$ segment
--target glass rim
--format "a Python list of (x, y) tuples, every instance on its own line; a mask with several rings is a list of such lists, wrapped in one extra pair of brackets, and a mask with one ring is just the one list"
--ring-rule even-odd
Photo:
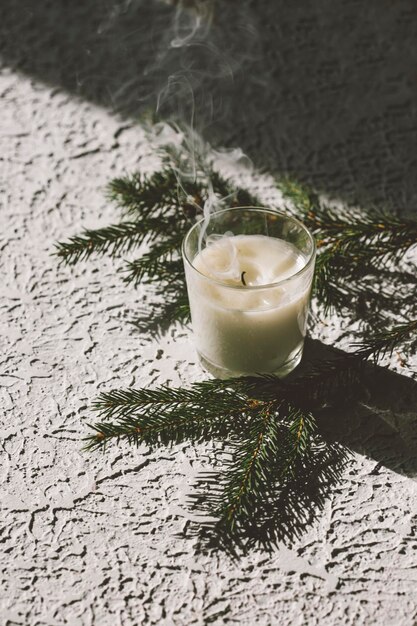
[(253, 291), (271, 288), (275, 288), (291, 281), (300, 276), (309, 269), (314, 262), (316, 255), (317, 248), (315, 238), (307, 227), (298, 219), (281, 211), (268, 207), (257, 207), (249, 205), (250, 206), (242, 206), (223, 209), (215, 212), (210, 215), (210, 219), (225, 213), (242, 210), (247, 210), (255, 212), (269, 213), (274, 215), (278, 215), (295, 224), (303, 230), (307, 235), (312, 247), (311, 252), (304, 266), (296, 272), (288, 277), (275, 282), (262, 285), (253, 285), (249, 286), (241, 285), (232, 285), (225, 283), (220, 280), (207, 276), (196, 268), (188, 257), (186, 251), (186, 245), (193, 231), (206, 220), (205, 216), (198, 220), (188, 231), (183, 239), (181, 249), (183, 260), (192, 270), (211, 283), (217, 284), (224, 288), (248, 291)]

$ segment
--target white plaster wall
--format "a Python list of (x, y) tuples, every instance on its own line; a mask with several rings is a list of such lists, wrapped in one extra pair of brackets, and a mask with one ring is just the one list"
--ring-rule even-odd
[[(392, 384), (391, 404), (379, 414), (367, 409), (332, 415), (331, 420), (345, 420), (345, 438), (354, 450), (353, 460), (316, 523), (290, 547), (281, 546), (270, 555), (256, 551), (234, 563), (222, 553), (205, 557), (195, 553), (193, 540), (176, 536), (190, 524), (183, 499), (191, 476), (200, 467), (206, 448), (184, 445), (150, 454), (146, 448), (111, 447), (105, 455), (82, 453), (80, 441), (91, 418), (90, 403), (99, 391), (118, 386), (187, 383), (201, 377), (187, 329), (174, 328), (159, 342), (134, 331), (127, 323), (138, 310), (146, 310), (150, 291), (125, 287), (108, 259), (93, 260), (72, 270), (58, 267), (51, 254), (53, 242), (88, 227), (103, 225), (117, 219), (116, 211), (104, 198), (103, 189), (111, 176), (140, 167), (148, 169), (154, 166), (154, 151), (138, 124), (65, 89), (45, 81), (35, 72), (22, 73), (5, 53), (1, 77), (0, 338), (1, 482), (0, 623), (6, 625), (130, 625), (253, 624), (411, 626), (417, 622), (417, 505), (413, 463), (416, 439), (415, 404)], [(345, 346), (356, 323), (345, 319), (327, 319), (317, 329), (317, 335), (328, 343), (338, 339)], [(395, 354), (390, 364), (406, 379), (417, 369), (416, 358), (403, 367)], [(270, 193), (267, 177), (258, 183), (265, 194)], [(397, 126), (400, 130), (406, 122), (399, 111)], [(231, 133), (225, 140), (239, 144), (239, 138)], [(392, 136), (392, 154), (396, 154), (396, 136)], [(388, 178), (378, 189), (392, 183)]]

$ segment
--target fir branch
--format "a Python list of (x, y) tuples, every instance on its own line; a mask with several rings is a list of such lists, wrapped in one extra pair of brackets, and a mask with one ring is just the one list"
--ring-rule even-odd
[(342, 268), (349, 274), (367, 274), (370, 265), (373, 269), (382, 267), (389, 260), (394, 261), (403, 256), (406, 251), (417, 244), (417, 221), (377, 212), (370, 212), (365, 215), (358, 215), (351, 211), (345, 210), (341, 216), (332, 209), (323, 205), (319, 205), (308, 210), (305, 216), (305, 222), (318, 239), (318, 246), (323, 252), (322, 268), (325, 264), (335, 274)]
[(138, 174), (129, 175), (113, 179), (109, 184), (107, 193), (108, 197), (118, 205), (123, 211), (127, 215), (134, 217), (141, 216), (142, 218), (147, 216), (162, 217), (173, 209), (173, 200), (178, 187), (178, 178), (176, 173), (171, 167), (165, 167), (162, 171), (156, 172), (150, 176), (142, 176)]
[(137, 222), (123, 222), (119, 224), (94, 230), (87, 230), (78, 236), (71, 237), (68, 242), (60, 242), (56, 244), (56, 256), (65, 263), (71, 265), (88, 258), (94, 253), (104, 254), (108, 253), (112, 256), (128, 252), (138, 247), (146, 241), (152, 243), (162, 232), (171, 233), (177, 228), (177, 221), (172, 218), (162, 221), (156, 218), (149, 217)]
[[(312, 207), (305, 213), (305, 224), (320, 238), (319, 245), (324, 246), (330, 243), (339, 254), (352, 252), (352, 258), (359, 262), (361, 258), (379, 256), (384, 259), (388, 255), (395, 254), (408, 249), (417, 243), (417, 221), (381, 212), (373, 211), (359, 215), (351, 210), (336, 211), (332, 208), (322, 204)], [(367, 243), (364, 249), (359, 244)], [(369, 248), (372, 253), (367, 253)]]
[(289, 178), (283, 178), (277, 182), (277, 187), (282, 193), (285, 199), (289, 200), (293, 206), (293, 210), (300, 219), (311, 210), (320, 204), (318, 195), (306, 186), (300, 184)]
[(339, 479), (347, 458), (346, 451), (336, 444), (329, 444), (319, 437), (311, 410), (358, 397), (357, 392), (363, 361), (355, 355), (340, 356), (333, 359), (306, 364), (302, 374), (282, 380), (271, 375), (225, 380), (213, 379), (194, 384), (188, 389), (163, 386), (153, 389), (114, 390), (100, 395), (94, 407), (101, 419), (91, 426), (93, 432), (85, 440), (85, 448), (91, 450), (105, 448), (108, 443), (123, 441), (136, 445), (145, 444), (150, 446), (171, 445), (188, 440), (195, 442), (216, 440), (229, 443), (227, 456), (219, 470), (199, 476), (190, 503), (193, 510), (209, 519), (199, 528), (199, 541), (214, 541), (232, 552), (243, 540), (268, 545), (272, 542), (296, 537), (323, 506), (330, 489)]
[[(199, 517), (200, 521), (193, 534), (197, 535), (199, 549), (221, 547), (237, 557), (237, 548), (244, 550), (261, 546), (269, 550), (279, 542), (290, 542), (299, 537), (323, 508), (331, 491), (340, 480), (349, 457), (348, 451), (337, 443), (326, 442), (317, 432), (314, 420), (309, 415), (287, 407), (282, 414), (288, 419), (265, 422), (234, 442), (223, 457), (223, 463), (217, 471), (201, 473), (197, 479), (194, 492), (189, 500), (192, 509)], [(269, 438), (263, 449), (266, 434)]]
[[(140, 389), (114, 390), (100, 395), (93, 407), (106, 422), (111, 419), (116, 419), (116, 437), (122, 437), (125, 426), (127, 437), (131, 432), (130, 418), (148, 419), (147, 412), (151, 409), (151, 419), (162, 419), (176, 411), (186, 411), (217, 415), (219, 413), (230, 410), (244, 413), (249, 421), (257, 417), (259, 408), (268, 406), (272, 403), (271, 407), (277, 409), (280, 404), (288, 399), (291, 401), (299, 395), (300, 383), (306, 389), (308, 398), (315, 398), (316, 402), (320, 399), (317, 389), (326, 384), (328, 390), (333, 390), (338, 380), (335, 366), (331, 369), (327, 366), (318, 372), (314, 371), (307, 374), (300, 380), (285, 382), (274, 376), (247, 377), (225, 381), (215, 379), (193, 384), (190, 389), (177, 389), (164, 386), (154, 389)], [(105, 442), (98, 437), (98, 446)], [(147, 426), (153, 423), (148, 421)], [(156, 413), (155, 406), (159, 409)], [(329, 374), (333, 371), (333, 377)], [(102, 424), (96, 424), (97, 428)]]
[[(235, 532), (239, 533), (248, 525), (256, 525), (259, 513), (270, 531), (270, 516), (263, 509), (265, 503), (274, 504), (276, 494), (293, 489), (302, 474), (305, 481), (312, 480), (314, 463), (311, 446), (316, 428), (314, 419), (309, 412), (296, 407), (284, 399), (289, 388), (273, 376), (258, 378), (259, 388), (254, 377), (229, 381), (209, 380), (195, 384), (189, 389), (174, 389), (164, 386), (154, 389), (138, 389), (116, 390), (101, 394), (94, 406), (102, 420), (90, 426), (94, 433), (85, 438), (85, 448), (89, 450), (103, 448), (111, 441), (124, 441), (136, 445), (143, 443), (151, 446), (170, 445), (186, 441), (225, 440), (231, 443), (227, 460), (213, 482), (207, 474), (199, 478), (197, 487), (204, 486), (204, 497), (197, 491), (191, 498), (191, 507), (216, 519), (216, 535), (224, 534), (236, 542)], [(335, 467), (332, 471), (334, 479), (339, 470)]]
[[(148, 177), (142, 177), (138, 174), (116, 178), (109, 185), (108, 196), (119, 205), (123, 213), (134, 220), (94, 230), (86, 230), (80, 235), (72, 237), (66, 242), (57, 242), (55, 254), (64, 262), (71, 265), (88, 258), (95, 253), (103, 254), (107, 253), (114, 257), (138, 247), (145, 241), (152, 243), (155, 248), (150, 251), (147, 260), (165, 254), (165, 248), (180, 250), (182, 238), (209, 196), (208, 183), (196, 180), (180, 181), (176, 172), (166, 165), (163, 170)], [(245, 190), (235, 188), (230, 181), (213, 170), (210, 170), (210, 183), (219, 201), (224, 198), (227, 206), (236, 206), (242, 204), (260, 205), (258, 199)], [(131, 277), (128, 281), (138, 283), (145, 275), (158, 277), (157, 272), (164, 270), (165, 275), (169, 274), (163, 263), (148, 266), (149, 271), (144, 270), (145, 261), (136, 268), (130, 265)], [(153, 242), (162, 238), (158, 244)]]
[(208, 198), (208, 190), (212, 191), (223, 208), (238, 206), (262, 206), (256, 195), (251, 194), (247, 189), (237, 187), (235, 183), (216, 170), (210, 157), (205, 151), (197, 148), (195, 143), (190, 150), (171, 145), (164, 146), (160, 152), (164, 168), (176, 171), (181, 182), (180, 186), (186, 196), (190, 197), (193, 204), (200, 208), (204, 207), (204, 203)]
[(303, 220), (317, 238), (318, 249), (314, 285), (314, 294), (319, 305), (326, 315), (330, 310), (356, 312), (360, 318), (366, 318), (370, 312), (373, 323), (378, 322), (380, 327), (391, 313), (400, 311), (414, 303), (412, 293), (400, 297), (397, 292), (390, 293), (385, 289), (385, 294), (378, 288), (384, 275), (388, 285), (407, 285), (410, 292), (417, 279), (406, 272), (392, 272), (387, 276), (386, 262), (398, 260), (408, 250), (417, 243), (417, 220), (402, 218), (379, 211), (371, 211), (366, 214), (356, 212), (351, 209), (338, 211), (320, 202), (318, 196), (309, 189), (290, 180), (284, 180), (278, 184), (286, 199), (290, 200), (299, 218)]
[(125, 440), (133, 444), (145, 443), (149, 445), (156, 445), (177, 443), (187, 438), (196, 441), (215, 434), (227, 434), (235, 428), (242, 428), (242, 411), (245, 405), (245, 398), (224, 388), (218, 391), (213, 399), (213, 404), (207, 403), (207, 383), (196, 383), (191, 390), (170, 388), (163, 386), (156, 389), (140, 389), (114, 390), (100, 395), (93, 407), (99, 414), (102, 421), (89, 425), (96, 433), (85, 438), (85, 448), (89, 450), (104, 447), (110, 440)]
[(357, 354), (364, 358), (370, 358), (371, 356), (377, 361), (387, 354), (391, 355), (394, 350), (399, 346), (403, 347), (408, 344), (412, 348), (417, 347), (417, 319), (412, 319), (407, 322), (396, 325), (389, 329), (383, 329), (371, 335), (365, 340), (356, 344), (357, 350)]
[(246, 437), (238, 440), (232, 447), (230, 464), (224, 468), (223, 493), (217, 509), (212, 512), (220, 518), (220, 523), (225, 524), (232, 532), (238, 522), (254, 516), (258, 506), (260, 498), (270, 496), (276, 482), (281, 484), (293, 473), (295, 464), (308, 451), (310, 438), (315, 428), (315, 423), (311, 415), (306, 414), (290, 406), (276, 403), (271, 401), (262, 405)]
[(172, 445), (187, 440), (197, 442), (216, 437), (226, 436), (230, 430), (230, 409), (216, 416), (206, 411), (200, 407), (197, 413), (195, 409), (189, 411), (184, 403), (177, 406), (173, 405), (168, 410), (160, 407), (154, 411), (148, 411), (146, 415), (138, 414), (121, 418), (112, 422), (101, 422), (88, 425), (97, 433), (85, 438), (84, 450), (92, 450), (105, 447), (111, 439), (116, 442), (125, 441), (131, 445), (147, 444), (149, 446)]
[(159, 258), (154, 258), (154, 250), (151, 253), (143, 255), (142, 257), (134, 261), (127, 263), (124, 269), (125, 275), (124, 279), (126, 283), (133, 283), (136, 285), (140, 283), (163, 281), (176, 282), (180, 280), (184, 283), (183, 268), (183, 263), (181, 259), (174, 259), (166, 258), (171, 253), (166, 253), (165, 258)]
[(415, 303), (415, 298), (413, 292), (417, 278), (410, 273), (391, 271), (373, 266), (371, 262), (364, 268), (349, 266), (349, 259), (344, 257), (335, 258), (325, 250), (317, 259), (314, 281), (314, 293), (320, 307), (325, 314), (333, 310), (340, 312), (347, 311), (363, 320), (372, 320), (382, 323), (385, 318), (389, 319), (394, 314), (404, 314), (408, 308), (412, 308)]
[(236, 523), (242, 514), (247, 517), (256, 505), (256, 501), (260, 490), (269, 480), (269, 475), (277, 457), (278, 450), (279, 428), (276, 409), (273, 402), (263, 403), (252, 422), (248, 435), (238, 440), (233, 447), (231, 453), (231, 462), (226, 469), (227, 478), (224, 480), (222, 498), (215, 513), (233, 530)]
[(127, 262), (123, 272), (125, 273), (124, 280), (128, 283), (133, 283), (136, 285), (142, 282), (146, 282), (163, 281), (171, 282), (176, 281), (180, 278), (184, 281), (184, 270), (182, 260), (180, 256), (180, 248), (182, 239), (182, 235), (175, 234), (165, 239), (161, 240), (153, 245), (150, 251), (144, 254), (138, 259)]
[[(349, 209), (337, 210), (321, 202), (317, 194), (306, 186), (289, 179), (279, 181), (278, 186), (285, 198), (289, 199), (298, 215), (318, 239), (318, 248), (322, 249), (331, 244), (333, 253), (342, 255), (352, 249), (352, 260), (359, 260), (363, 257), (371, 258), (376, 255), (385, 258), (385, 254), (395, 254), (399, 248), (403, 251), (408, 249), (417, 243), (417, 221), (413, 219), (400, 217), (383, 211), (371, 210), (365, 214)], [(360, 249), (363, 242), (367, 242), (365, 249)]]
[(360, 397), (364, 383), (365, 360), (356, 354), (336, 353), (334, 357), (312, 362), (304, 362), (302, 368), (292, 375), (284, 379), (280, 379), (273, 375), (267, 375), (252, 377), (245, 377), (217, 382), (221, 389), (225, 384), (240, 394), (245, 394), (249, 397), (262, 401), (275, 400), (285, 401), (302, 410), (307, 412), (331, 405), (336, 405)]

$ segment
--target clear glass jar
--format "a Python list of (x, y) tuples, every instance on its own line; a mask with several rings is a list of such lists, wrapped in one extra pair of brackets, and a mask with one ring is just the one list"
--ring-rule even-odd
[(316, 253), (314, 238), (304, 225), (294, 218), (272, 209), (249, 207), (240, 207), (216, 212), (196, 223), (185, 236), (182, 249), (196, 348), (204, 368), (217, 377), (222, 378), (269, 373), (284, 377), (297, 366), (302, 357)]

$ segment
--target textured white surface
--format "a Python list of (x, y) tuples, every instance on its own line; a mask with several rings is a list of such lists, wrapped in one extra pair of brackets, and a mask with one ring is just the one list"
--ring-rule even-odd
[[(121, 385), (184, 384), (201, 377), (186, 329), (173, 328), (159, 343), (134, 331), (126, 322), (147, 306), (148, 291), (126, 289), (109, 259), (94, 260), (71, 270), (59, 267), (50, 255), (54, 241), (81, 230), (115, 221), (115, 209), (104, 200), (103, 188), (111, 176), (140, 167), (153, 167), (153, 151), (140, 127), (42, 80), (40, 73), (33, 70), (35, 80), (8, 69), (7, 45), (0, 83), (1, 108), (0, 321), (1, 353), (0, 388), (2, 427), (0, 450), (1, 499), (2, 503), (0, 620), (2, 625), (124, 625), (253, 624), (411, 626), (417, 622), (417, 503), (412, 456), (416, 441), (415, 404), (392, 382), (392, 401), (379, 416), (369, 410), (329, 416), (329, 423), (339, 420), (343, 438), (356, 452), (342, 483), (329, 500), (325, 511), (300, 540), (269, 555), (255, 552), (235, 563), (221, 553), (209, 557), (195, 554), (193, 540), (176, 537), (188, 524), (184, 498), (190, 478), (201, 463), (204, 450), (185, 445), (151, 454), (145, 449), (113, 448), (105, 455), (80, 453), (80, 439), (86, 431), (83, 422), (92, 418), (88, 407), (98, 391)], [(356, 323), (344, 320), (328, 320), (316, 332), (328, 343), (353, 330)], [(381, 181), (369, 186), (368, 192), (392, 187), (384, 165)], [(392, 125), (400, 134), (410, 118), (398, 111)], [(385, 131), (377, 125), (370, 133), (377, 145)], [(369, 155), (363, 155), (363, 167), (378, 171)], [(392, 366), (404, 375), (411, 375), (394, 357)], [(399, 155), (395, 133), (391, 140), (391, 155)], [(36, 51), (36, 30), (25, 43)], [(405, 189), (405, 199), (413, 199), (414, 190)], [(400, 3), (406, 16), (411, 3)], [(267, 195), (269, 181), (259, 181)], [(227, 140), (240, 144), (231, 131)], [(268, 142), (268, 159), (274, 159)], [(279, 61), (279, 50), (270, 53)], [(31, 18), (22, 10), (22, 20)]]

